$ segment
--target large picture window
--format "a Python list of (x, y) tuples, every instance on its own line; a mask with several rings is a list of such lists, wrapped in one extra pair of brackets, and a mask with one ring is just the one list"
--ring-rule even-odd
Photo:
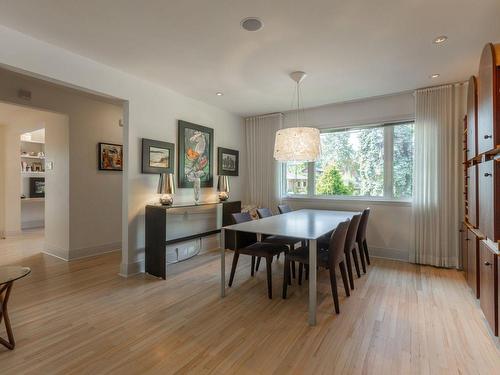
[(411, 198), (412, 194), (413, 160), (414, 140), (413, 133), (413, 121), (404, 123), (388, 124), (327, 131), (321, 132), (321, 157), (316, 163), (287, 163), (284, 168), (285, 176), (285, 191), (286, 195), (317, 196), (345, 196), (403, 200)]

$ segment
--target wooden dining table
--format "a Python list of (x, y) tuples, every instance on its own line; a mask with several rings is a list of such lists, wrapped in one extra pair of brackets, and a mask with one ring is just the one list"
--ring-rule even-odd
[(317, 240), (326, 234), (336, 229), (339, 223), (351, 218), (355, 215), (360, 214), (360, 212), (305, 209), (303, 209), (287, 213), (223, 227), (221, 231), (221, 297), (224, 297), (226, 292), (225, 270), (226, 238), (227, 231), (231, 231), (253, 233), (257, 234), (257, 239), (260, 240), (262, 235), (272, 235), (292, 237), (309, 241), (309, 298), (308, 321), (310, 325), (316, 325), (317, 295)]

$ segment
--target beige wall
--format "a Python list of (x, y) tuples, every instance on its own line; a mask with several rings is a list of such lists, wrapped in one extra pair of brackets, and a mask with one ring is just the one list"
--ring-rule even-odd
[[(73, 90), (65, 89), (4, 70), (0, 70), (0, 100), (36, 107), (67, 114), (70, 130), (66, 133), (53, 129), (46, 128), (46, 148), (49, 149), (49, 143), (62, 137), (69, 137), (69, 157), (63, 162), (68, 165), (68, 177), (70, 182), (69, 205), (69, 232), (68, 236), (69, 250), (66, 255), (61, 248), (57, 255), (68, 260), (112, 250), (119, 250), (121, 246), (122, 190), (122, 173), (97, 171), (97, 142), (123, 143), (123, 132), (118, 122), (123, 118), (123, 108), (115, 102), (99, 100), (93, 95), (79, 94)], [(17, 98), (17, 92), (20, 88), (32, 91), (32, 100), (28, 103)], [(55, 183), (52, 190), (57, 191), (59, 185)], [(47, 215), (51, 217), (54, 213), (47, 209)], [(59, 248), (55, 243), (51, 247)], [(55, 167), (61, 167), (60, 162)]]

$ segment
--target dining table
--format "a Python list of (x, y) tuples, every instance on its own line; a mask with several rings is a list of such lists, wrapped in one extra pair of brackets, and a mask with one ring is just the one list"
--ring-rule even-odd
[(262, 235), (271, 235), (292, 237), (308, 241), (309, 247), (309, 292), (308, 321), (310, 325), (316, 325), (317, 297), (317, 245), (318, 239), (335, 230), (339, 223), (347, 220), (360, 213), (352, 211), (340, 211), (309, 209), (301, 209), (287, 213), (227, 226), (221, 228), (221, 297), (224, 297), (226, 293), (226, 275), (225, 266), (226, 244), (225, 238), (229, 232), (240, 232), (253, 233), (257, 235), (257, 240), (261, 241)]

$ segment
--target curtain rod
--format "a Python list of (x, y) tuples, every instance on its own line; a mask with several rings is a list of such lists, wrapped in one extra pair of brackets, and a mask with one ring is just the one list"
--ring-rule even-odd
[(274, 113), (269, 113), (260, 115), (252, 116), (245, 117), (245, 119), (254, 118), (262, 118), (274, 116), (279, 115), (285, 116), (284, 113), (280, 112), (272, 112)]
[(460, 82), (455, 82), (444, 84), (437, 85), (424, 87), (416, 89), (415, 89), (414, 93), (418, 91), (420, 91), (432, 89), (437, 89), (442, 87), (451, 86), (459, 86), (463, 85), (467, 83), (467, 81), (458, 81)]

